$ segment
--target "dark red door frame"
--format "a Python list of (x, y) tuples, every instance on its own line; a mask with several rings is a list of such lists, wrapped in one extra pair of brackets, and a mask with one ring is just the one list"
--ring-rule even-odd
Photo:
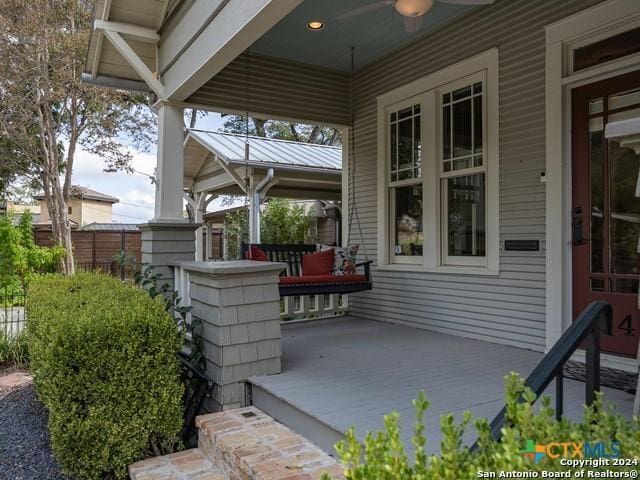
[[(608, 142), (603, 138), (603, 181), (604, 185), (603, 226), (603, 274), (591, 274), (591, 221), (592, 207), (591, 203), (589, 122), (592, 118), (603, 117), (603, 129), (607, 121), (607, 116), (629, 108), (608, 111), (607, 97), (612, 94), (640, 88), (640, 71), (630, 73), (572, 89), (572, 231), (574, 243), (572, 250), (573, 298), (573, 313), (574, 319), (591, 300), (600, 299), (611, 302), (614, 309), (614, 337), (603, 339), (603, 350), (625, 356), (635, 356), (640, 328), (640, 312), (637, 308), (637, 295), (606, 292), (610, 278), (610, 198), (610, 187), (608, 149)], [(589, 115), (589, 100), (603, 98), (603, 114)], [(605, 287), (605, 292), (592, 292), (591, 287), (591, 278), (602, 279)], [(630, 314), (634, 331), (617, 328)], [(575, 243), (580, 221), (584, 242)], [(633, 275), (615, 275), (615, 278), (638, 278)]]

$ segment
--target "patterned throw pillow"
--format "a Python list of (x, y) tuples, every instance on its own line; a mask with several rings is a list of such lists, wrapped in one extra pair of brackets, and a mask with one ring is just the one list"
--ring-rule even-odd
[(318, 247), (318, 251), (335, 250), (333, 273), (335, 275), (347, 275), (356, 274), (356, 256), (360, 245), (349, 245), (345, 247), (337, 247), (320, 244)]

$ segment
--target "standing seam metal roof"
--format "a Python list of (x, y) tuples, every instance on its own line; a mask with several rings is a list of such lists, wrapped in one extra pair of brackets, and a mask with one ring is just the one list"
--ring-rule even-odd
[[(249, 136), (249, 162), (303, 167), (319, 169), (340, 171), (342, 167), (342, 147), (337, 147), (252, 136)], [(198, 142), (206, 148), (210, 150), (227, 163), (244, 163), (245, 147), (245, 135), (189, 129), (188, 133)]]

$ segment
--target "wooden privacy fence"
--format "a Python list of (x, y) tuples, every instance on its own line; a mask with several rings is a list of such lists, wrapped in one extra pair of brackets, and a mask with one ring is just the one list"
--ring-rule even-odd
[[(117, 276), (131, 276), (132, 268), (130, 261), (124, 269), (113, 258), (124, 250), (128, 259), (135, 259), (135, 263), (139, 263), (141, 259), (141, 232), (137, 231), (115, 230), (101, 230), (89, 231), (77, 230), (71, 232), (71, 237), (76, 265), (78, 270), (93, 271), (99, 270)], [(51, 231), (47, 230), (35, 230), (35, 242), (41, 246), (53, 246)]]

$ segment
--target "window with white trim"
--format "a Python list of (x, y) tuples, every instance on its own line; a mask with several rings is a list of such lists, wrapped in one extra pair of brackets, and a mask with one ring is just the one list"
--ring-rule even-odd
[(379, 244), (380, 265), (408, 264), (428, 270), (476, 271), (481, 270), (497, 272), (498, 268), (498, 141), (497, 51), (493, 50), (378, 97), (379, 145), (379, 195), (383, 205), (378, 214), (381, 237)]
[(486, 264), (486, 167), (483, 157), (485, 149), (484, 123), (485, 125), (484, 88), (484, 74), (480, 73), (438, 89), (441, 104), (440, 173), (442, 251), (442, 264), (447, 265), (457, 265), (480, 266)]
[(399, 263), (413, 263), (421, 260), (424, 240), (423, 221), (422, 151), (421, 136), (421, 105), (418, 99), (413, 99), (387, 109), (388, 127), (388, 154), (390, 158), (388, 176), (391, 221), (390, 222), (390, 236), (393, 240), (390, 255)]

